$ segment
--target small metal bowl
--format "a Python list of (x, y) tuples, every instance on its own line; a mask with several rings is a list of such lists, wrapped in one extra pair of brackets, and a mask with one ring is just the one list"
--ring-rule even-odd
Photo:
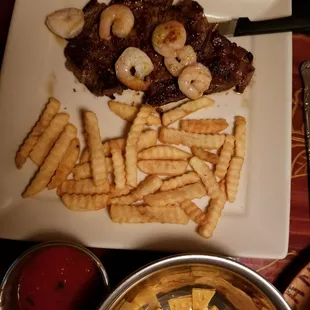
[[(275, 287), (255, 272), (239, 263), (229, 259), (217, 256), (188, 254), (189, 255), (182, 255), (172, 256), (155, 262), (142, 268), (122, 282), (105, 301), (100, 308), (100, 310), (116, 310), (121, 309), (126, 302), (133, 304), (137, 304), (144, 309), (169, 309), (168, 302), (171, 298), (183, 297), (191, 294), (193, 288), (209, 288), (216, 289), (216, 292), (210, 303), (210, 307), (214, 305), (221, 309), (229, 310), (233, 309), (248, 310), (253, 309), (276, 310), (290, 310), (290, 308), (282, 296)], [(250, 304), (242, 306), (238, 300), (245, 299), (250, 300)], [(136, 309), (133, 306), (129, 307), (126, 303), (125, 308)]]
[(80, 245), (68, 242), (46, 242), (35, 246), (24, 252), (21, 256), (17, 258), (8, 270), (5, 275), (2, 281), (0, 288), (0, 310), (19, 310), (18, 299), (18, 285), (22, 271), (32, 257), (36, 254), (43, 249), (50, 247), (68, 247), (73, 248), (81, 252), (87, 256), (97, 265), (99, 273), (101, 274), (104, 286), (102, 289), (102, 297), (104, 298), (109, 291), (109, 282), (107, 274), (101, 262), (98, 257), (94, 255), (91, 251)]

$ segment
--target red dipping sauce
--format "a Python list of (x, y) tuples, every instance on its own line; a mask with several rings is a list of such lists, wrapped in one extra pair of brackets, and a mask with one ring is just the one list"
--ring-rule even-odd
[(105, 286), (103, 279), (95, 262), (81, 251), (70, 247), (62, 246), (50, 246), (42, 249), (31, 258), (23, 271), (19, 281), (18, 294), (20, 310), (65, 310), (88, 309), (88, 310), (97, 309), (103, 298)]

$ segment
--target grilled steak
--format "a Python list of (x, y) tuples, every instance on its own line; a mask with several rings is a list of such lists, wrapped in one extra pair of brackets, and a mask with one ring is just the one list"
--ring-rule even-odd
[(73, 39), (69, 40), (65, 49), (66, 63), (67, 68), (72, 71), (78, 80), (85, 85), (94, 94), (98, 96), (106, 95), (112, 97), (114, 93), (121, 93), (126, 87), (117, 80), (114, 67), (116, 61), (120, 55), (127, 47), (134, 46), (139, 48), (148, 54), (154, 65), (154, 70), (148, 78), (152, 82), (144, 96), (144, 102), (150, 105), (158, 106), (185, 98), (183, 94), (178, 87), (177, 79), (170, 74), (164, 66), (163, 57), (155, 52), (152, 46), (151, 38), (153, 30), (158, 24), (171, 20), (177, 20), (183, 24), (187, 32), (187, 45), (191, 45), (197, 53), (198, 61), (208, 67), (212, 75), (212, 82), (206, 93), (220, 92), (235, 87), (236, 91), (243, 92), (250, 81), (255, 69), (252, 65), (253, 55), (249, 52), (222, 36), (209, 24), (204, 16), (202, 7), (196, 1), (186, 0), (177, 5), (172, 5), (172, 1), (160, 0), (155, 1), (149, 0), (112, 0), (110, 4), (124, 4), (131, 9), (135, 17), (135, 25), (127, 38), (119, 38), (114, 36), (108, 41), (100, 39), (98, 30), (101, 12), (108, 6), (100, 4), (95, 0), (91, 0), (84, 9), (85, 17), (85, 25), (81, 34)]

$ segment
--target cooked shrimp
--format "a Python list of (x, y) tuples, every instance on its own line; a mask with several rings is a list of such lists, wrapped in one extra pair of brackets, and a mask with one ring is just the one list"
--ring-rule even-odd
[(177, 50), (181, 49), (184, 47), (186, 40), (186, 31), (183, 25), (177, 21), (173, 20), (168, 22), (160, 24), (155, 29), (152, 35), (152, 41), (153, 47), (157, 53), (165, 57), (170, 57), (175, 58), (177, 54)]
[(84, 18), (84, 13), (82, 10), (74, 8), (66, 8), (54, 12), (48, 15), (46, 19), (46, 24), (50, 31), (62, 38), (67, 39), (71, 39), (75, 37), (81, 33), (83, 29), (85, 21)]
[(175, 58), (165, 57), (164, 60), (165, 65), (169, 72), (174, 76), (179, 76), (184, 68), (185, 67), (191, 64), (196, 63), (197, 59), (196, 53), (195, 52), (193, 48), (189, 45), (188, 45), (183, 48), (177, 51), (177, 55)]
[(192, 99), (196, 99), (202, 96), (205, 91), (209, 88), (212, 78), (211, 74), (208, 68), (203, 65), (199, 63), (194, 64), (190, 65), (183, 70), (178, 78), (178, 82), (179, 88), (188, 98)]
[[(116, 75), (119, 80), (125, 85), (130, 88), (136, 90), (145, 90), (149, 87), (150, 82), (143, 79), (152, 72), (154, 68), (153, 64), (151, 60), (146, 53), (139, 49), (134, 47), (128, 47), (117, 60), (115, 65)], [(134, 76), (131, 71), (133, 68), (135, 71)]]
[(112, 31), (115, 36), (122, 38), (127, 37), (134, 25), (134, 16), (131, 10), (127, 6), (114, 4), (110, 6), (102, 12), (100, 19), (99, 31), (99, 35), (101, 39), (110, 40), (111, 38), (110, 32), (112, 26)]

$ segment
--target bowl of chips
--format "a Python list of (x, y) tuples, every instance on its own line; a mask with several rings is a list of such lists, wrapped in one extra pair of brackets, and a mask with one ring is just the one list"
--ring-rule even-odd
[(123, 281), (106, 300), (99, 310), (136, 310), (140, 309), (161, 310), (200, 310), (204, 309), (215, 310), (230, 310), (234, 309), (257, 310), (291, 310), (280, 293), (275, 287), (255, 272), (248, 268), (230, 259), (218, 256), (206, 255), (187, 254), (168, 257), (146, 266), (136, 272)]

